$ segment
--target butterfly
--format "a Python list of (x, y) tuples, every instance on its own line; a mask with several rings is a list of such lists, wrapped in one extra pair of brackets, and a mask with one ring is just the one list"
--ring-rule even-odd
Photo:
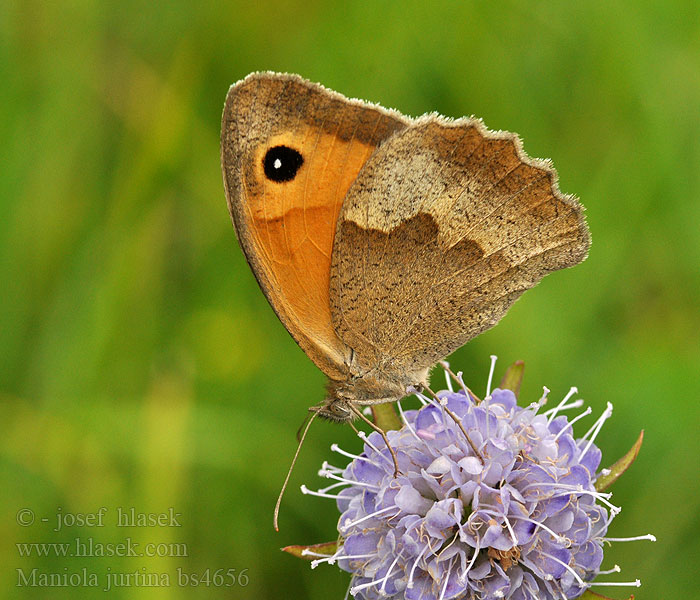
[(374, 104), (348, 98), (293, 74), (253, 73), (229, 88), (222, 119), (221, 160), (227, 201), (238, 239), (257, 281), (282, 323), (306, 354), (328, 377), (326, 401), (310, 410), (328, 419), (344, 422), (359, 416), (358, 407), (397, 400), (427, 384), (429, 370), (440, 360), (499, 321), (517, 298), (549, 272), (574, 265), (585, 259), (591, 241), (578, 199), (559, 192), (556, 173), (549, 162), (527, 157), (516, 134), (488, 130), (478, 118), (449, 119), (433, 113), (414, 119)]

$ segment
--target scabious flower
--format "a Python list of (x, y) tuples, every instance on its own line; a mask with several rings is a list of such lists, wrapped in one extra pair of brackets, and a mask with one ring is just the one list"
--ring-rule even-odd
[(512, 390), (495, 389), (481, 402), (459, 380), (462, 389), (449, 389), (430, 396), (418, 394), (423, 406), (418, 410), (401, 411), (403, 428), (386, 433), (396, 455), (400, 473), (395, 478), (393, 459), (379, 432), (364, 437), (364, 451), (358, 457), (333, 446), (334, 450), (354, 460), (343, 469), (324, 464), (320, 474), (337, 482), (317, 493), (302, 487), (303, 492), (336, 499), (341, 514), (338, 529), (342, 543), (334, 554), (314, 561), (335, 563), (353, 575), (350, 592), (355, 598), (374, 599), (438, 600), (459, 599), (565, 600), (580, 597), (600, 572), (608, 526), (620, 509), (609, 502), (610, 495), (595, 489), (602, 454), (593, 441), (613, 409), (611, 404), (582, 438), (573, 438), (572, 423), (591, 412), (589, 408), (571, 421), (561, 412), (581, 406), (581, 401), (571, 401), (575, 388), (554, 408), (541, 412), (548, 390), (539, 401), (521, 409)]

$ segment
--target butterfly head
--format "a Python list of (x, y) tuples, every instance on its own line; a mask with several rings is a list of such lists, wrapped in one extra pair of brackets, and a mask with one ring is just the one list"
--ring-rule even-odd
[(317, 413), (322, 418), (335, 422), (343, 423), (351, 421), (356, 418), (356, 414), (352, 409), (349, 402), (344, 400), (329, 398), (322, 405), (311, 407), (310, 410)]
[(352, 421), (360, 416), (360, 411), (363, 406), (395, 401), (406, 395), (406, 388), (392, 379), (384, 379), (366, 375), (362, 377), (354, 377), (346, 381), (339, 381), (329, 380), (327, 387), (327, 394), (323, 404), (309, 408), (311, 411), (328, 420), (341, 423)]
[(351, 421), (356, 418), (356, 410), (353, 409), (352, 404), (356, 399), (354, 390), (341, 382), (330, 380), (327, 386), (327, 395), (323, 402), (319, 405), (310, 407), (310, 411), (317, 414), (321, 417), (330, 421), (342, 423)]

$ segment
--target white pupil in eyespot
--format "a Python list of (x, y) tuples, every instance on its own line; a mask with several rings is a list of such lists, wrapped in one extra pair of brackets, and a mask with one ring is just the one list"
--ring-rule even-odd
[(280, 169), (282, 165), (282, 163), (281, 159), (278, 158), (274, 160), (274, 165), (273, 165), (275, 169)]

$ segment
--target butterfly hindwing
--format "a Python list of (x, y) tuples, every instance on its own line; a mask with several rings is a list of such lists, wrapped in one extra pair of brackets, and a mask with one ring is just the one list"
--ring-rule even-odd
[(558, 191), (555, 172), (547, 162), (530, 159), (522, 152), (518, 138), (512, 134), (489, 132), (475, 119), (448, 120), (428, 115), (388, 139), (370, 158), (348, 192), (339, 219), (331, 267), (331, 303), (333, 323), (338, 336), (357, 353), (359, 371), (414, 372), (427, 368), (500, 320), (512, 303), (550, 271), (578, 264), (587, 254), (589, 235), (577, 200)]

